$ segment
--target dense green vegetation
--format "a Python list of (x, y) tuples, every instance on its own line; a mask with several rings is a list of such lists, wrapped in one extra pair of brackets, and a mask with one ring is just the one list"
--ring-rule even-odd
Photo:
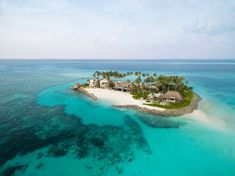
[(189, 105), (192, 99), (193, 95), (192, 87), (187, 86), (188, 83), (183, 76), (167, 75), (159, 75), (159, 76), (155, 73), (151, 74), (147, 73), (135, 72), (131, 72), (121, 73), (117, 71), (107, 71), (99, 72), (101, 71), (96, 71), (93, 75), (94, 78), (104, 78), (108, 79), (115, 78), (122, 79), (129, 76), (135, 77), (134, 81), (130, 83), (132, 83), (131, 93), (135, 99), (147, 99), (148, 95), (151, 93), (159, 93), (164, 94), (168, 91), (177, 91), (183, 96), (184, 100), (180, 102), (172, 103), (170, 103), (166, 105), (162, 105), (160, 104), (160, 100), (156, 100), (156, 101), (148, 104), (146, 105), (162, 107), (167, 109), (178, 108), (184, 107)]
[(99, 72), (101, 71), (96, 71), (93, 75), (94, 78), (98, 78), (102, 77), (103, 78), (110, 79), (111, 77), (116, 78), (123, 78), (127, 76), (129, 76), (133, 74), (133, 72), (121, 73), (117, 71), (107, 71)]
[(84, 88), (90, 87), (89, 86), (89, 84), (87, 83), (85, 83), (80, 85)]
[(162, 100), (158, 100), (154, 102), (145, 105), (147, 105), (161, 107), (163, 108), (170, 109), (180, 108), (188, 106), (191, 102), (193, 95), (192, 88), (187, 86), (187, 82), (183, 76), (166, 76), (162, 75), (158, 76), (154, 75), (155, 76), (151, 75), (147, 77), (146, 77), (143, 82), (140, 76), (138, 76), (134, 82), (133, 86), (132, 91), (133, 98), (137, 99), (144, 98), (142, 99), (147, 99), (148, 94), (153, 93), (159, 93), (159, 92), (163, 94), (170, 90), (171, 91), (176, 91), (180, 93), (183, 97), (183, 101), (174, 103), (169, 103), (165, 105), (163, 105), (159, 102)]
[(142, 81), (142, 77), (140, 76), (137, 77), (135, 81), (134, 81), (132, 94), (137, 96), (138, 97), (145, 97), (147, 93), (156, 93), (158, 92), (165, 93), (169, 90), (176, 91), (180, 92), (183, 96), (185, 96), (190, 92), (192, 88), (187, 86), (187, 82), (183, 76), (166, 76), (162, 75), (158, 76), (154, 76), (150, 75), (143, 80), (145, 81)]

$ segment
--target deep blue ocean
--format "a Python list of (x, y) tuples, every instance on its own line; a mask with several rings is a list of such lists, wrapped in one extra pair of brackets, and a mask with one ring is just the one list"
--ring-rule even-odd
[[(0, 60), (0, 175), (7, 176), (114, 176), (173, 176), (235, 176), (235, 60), (105, 60)], [(202, 97), (198, 110), (193, 113), (178, 117), (168, 118), (146, 114), (130, 110), (118, 109), (101, 101), (94, 101), (85, 96), (70, 89), (71, 85), (77, 82), (86, 82), (96, 70), (140, 71), (149, 73), (183, 75), (189, 81), (189, 85), (193, 86), (194, 91)], [(151, 126), (145, 122), (146, 118), (156, 120), (155, 126)]]

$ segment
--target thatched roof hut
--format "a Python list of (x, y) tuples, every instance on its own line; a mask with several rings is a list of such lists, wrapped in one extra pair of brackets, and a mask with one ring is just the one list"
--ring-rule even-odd
[(114, 88), (112, 89), (116, 90), (127, 91), (131, 91), (132, 85), (131, 83), (127, 82), (114, 82)]
[(182, 95), (178, 92), (176, 91), (168, 91), (161, 97), (164, 99), (169, 99), (173, 98), (177, 101), (182, 101), (183, 99)]
[(117, 87), (122, 87), (131, 88), (132, 86), (132, 84), (128, 82), (116, 82), (113, 84)]

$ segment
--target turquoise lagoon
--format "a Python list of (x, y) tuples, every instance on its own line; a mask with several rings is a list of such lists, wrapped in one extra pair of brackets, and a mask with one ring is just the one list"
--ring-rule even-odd
[[(208, 60), (204, 61), (198, 60), (137, 60), (133, 61), (103, 60), (96, 61), (74, 60), (0, 60), (0, 175), (10, 175), (39, 176), (43, 175), (58, 176), (63, 175), (76, 176), (80, 175), (85, 176), (97, 175), (110, 176), (123, 175), (127, 176), (172, 175), (193, 175), (235, 176), (235, 60)], [(104, 102), (92, 100), (79, 93), (71, 91), (70, 87), (76, 82), (85, 82), (95, 70), (110, 70), (156, 72), (160, 74), (171, 74), (184, 75), (195, 90), (202, 98), (197, 112), (180, 117), (168, 118), (159, 117), (130, 110), (117, 109)], [(152, 127), (144, 123), (146, 118), (151, 118), (157, 121), (156, 125)]]

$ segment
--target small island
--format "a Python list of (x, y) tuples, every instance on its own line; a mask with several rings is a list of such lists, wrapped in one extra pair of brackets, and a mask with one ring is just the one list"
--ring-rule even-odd
[(117, 71), (97, 71), (93, 74), (93, 78), (89, 80), (85, 83), (78, 83), (73, 86), (72, 89), (81, 92), (95, 100), (100, 99), (111, 103), (114, 107), (121, 108), (125, 108), (134, 109), (143, 112), (164, 116), (177, 116), (182, 115), (193, 112), (193, 110), (197, 109), (200, 98), (194, 91), (193, 93), (193, 87), (188, 86), (188, 83), (183, 76), (167, 75), (157, 75), (156, 73), (150, 74), (151, 73), (131, 72), (121, 73)]

